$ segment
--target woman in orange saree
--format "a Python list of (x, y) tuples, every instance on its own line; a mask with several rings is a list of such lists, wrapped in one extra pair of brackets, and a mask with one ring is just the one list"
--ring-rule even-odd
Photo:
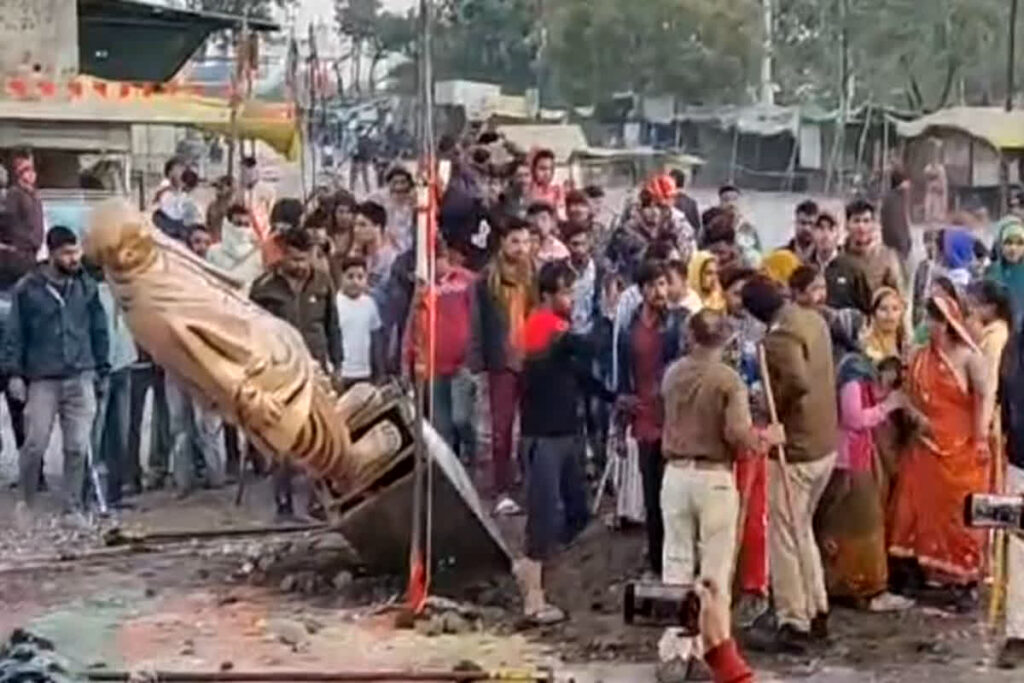
[(976, 598), (974, 588), (979, 579), (984, 553), (984, 533), (969, 529), (963, 522), (964, 499), (969, 493), (983, 491), (987, 488), (988, 459), (986, 403), (984, 399), (987, 383), (985, 362), (964, 326), (960, 307), (947, 297), (934, 297), (927, 303), (930, 343), (913, 355), (907, 375), (907, 393), (912, 405), (923, 417), (926, 424), (901, 458), (895, 492), (891, 502), (888, 550), (891, 557), (914, 560), (928, 582), (952, 588), (956, 608), (968, 609)]

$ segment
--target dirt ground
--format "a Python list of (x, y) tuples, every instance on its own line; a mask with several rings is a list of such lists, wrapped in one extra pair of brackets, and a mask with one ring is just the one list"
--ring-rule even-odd
[[(295, 536), (244, 540), (216, 540), (163, 546), (156, 552), (86, 558), (81, 556), (102, 546), (98, 534), (107, 523), (81, 530), (45, 520), (26, 533), (6, 523), (0, 533), (0, 634), (19, 626), (51, 639), (76, 668), (205, 670), (228, 669), (376, 670), (449, 669), (468, 660), (487, 669), (554, 667), (566, 681), (650, 681), (658, 629), (624, 626), (620, 613), (623, 583), (641, 572), (643, 559), (641, 531), (613, 531), (598, 521), (561, 555), (547, 574), (548, 595), (572, 614), (567, 624), (545, 629), (519, 630), (512, 581), (499, 577), (488, 587), (475, 586), (452, 597), (473, 599), (479, 604), (466, 606), (469, 616), (458, 634), (433, 635), (426, 629), (400, 630), (386, 604), (400, 599), (402, 579), (356, 578), (346, 587), (321, 586), (315, 595), (284, 591), (277, 577), (253, 577), (252, 560), (283, 543), (296, 546)], [(832, 622), (834, 645), (815, 659), (750, 656), (761, 680), (961, 682), (1019, 680), (989, 667), (997, 640), (988, 636), (978, 615), (955, 616), (922, 607), (901, 615), (864, 614), (836, 608)], [(266, 493), (260, 484), (253, 486), (242, 509), (233, 507), (233, 491), (204, 491), (182, 502), (163, 492), (143, 495), (119, 523), (134, 531), (227, 528), (267, 521)], [(502, 529), (514, 544), (522, 520), (502, 520)], [(12, 494), (0, 492), (0, 518), (10, 520)]]

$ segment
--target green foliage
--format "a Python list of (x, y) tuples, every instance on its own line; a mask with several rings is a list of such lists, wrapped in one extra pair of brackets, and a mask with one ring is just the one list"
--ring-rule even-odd
[[(678, 95), (689, 103), (749, 102), (757, 91), (762, 40), (761, 0), (439, 0), (434, 33), (434, 57), (436, 78), (463, 78), (500, 83), (514, 93), (541, 84), (546, 103), (592, 104), (619, 92)], [(869, 101), (923, 112), (962, 101), (979, 104), (999, 102), (1003, 96), (1009, 0), (773, 0), (774, 76), (780, 103), (810, 102), (833, 108), (839, 101), (842, 34), (846, 34), (854, 107)], [(339, 30), (378, 51), (416, 56), (417, 18), (381, 12), (379, 0), (337, 0)], [(279, 0), (202, 0), (208, 3), (266, 5)]]

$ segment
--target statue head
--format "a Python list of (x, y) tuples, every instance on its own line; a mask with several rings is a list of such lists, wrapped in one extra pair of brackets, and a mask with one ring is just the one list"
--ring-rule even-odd
[(153, 229), (146, 218), (125, 199), (115, 198), (101, 203), (92, 213), (84, 242), (84, 253), (89, 260), (103, 267), (108, 274), (126, 274), (142, 269), (153, 261), (157, 252)]

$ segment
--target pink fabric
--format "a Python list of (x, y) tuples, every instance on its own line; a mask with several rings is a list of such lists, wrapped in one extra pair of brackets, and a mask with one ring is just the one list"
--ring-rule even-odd
[(850, 471), (871, 471), (873, 464), (874, 444), (872, 430), (886, 420), (888, 413), (881, 405), (871, 405), (871, 388), (865, 381), (849, 381), (840, 389), (840, 437), (836, 467)]

